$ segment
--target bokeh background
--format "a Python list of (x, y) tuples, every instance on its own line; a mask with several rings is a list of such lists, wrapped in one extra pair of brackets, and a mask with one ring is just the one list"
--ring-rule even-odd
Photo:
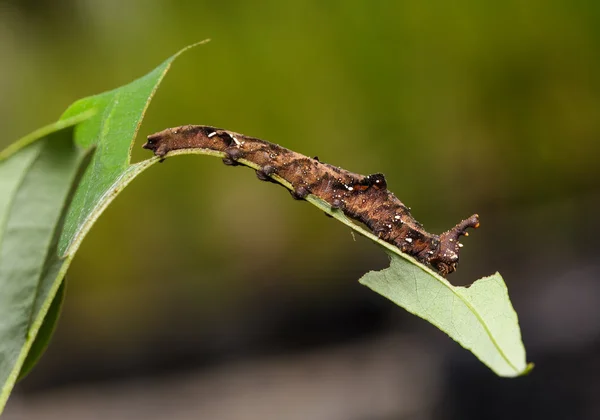
[(4, 414), (7, 419), (369, 419), (600, 419), (600, 163), (600, 3), (594, 0), (466, 1), (320, 1), (2, 0), (0, 6), (0, 147), (53, 120), (75, 99), (120, 86), (144, 74), (185, 45), (210, 37), (213, 41), (178, 58), (152, 102), (135, 147), (135, 161), (150, 156), (140, 147), (146, 135), (167, 127), (188, 124), (210, 124), (265, 139), (360, 173), (385, 172), (390, 186), (429, 230), (439, 233), (475, 211), (481, 215), (482, 227), (465, 240), (460, 270), (450, 278), (457, 285), (497, 271), (503, 274), (519, 317), (529, 358), (537, 366), (529, 377), (502, 380), (438, 330), (358, 284), (357, 279), (368, 270), (384, 268), (387, 259), (380, 249), (305, 203), (294, 202), (281, 188), (257, 181), (251, 170), (224, 167), (216, 158), (184, 156), (156, 166), (134, 182), (103, 215), (84, 242), (68, 275), (68, 295), (55, 337), (37, 368), (16, 389)]

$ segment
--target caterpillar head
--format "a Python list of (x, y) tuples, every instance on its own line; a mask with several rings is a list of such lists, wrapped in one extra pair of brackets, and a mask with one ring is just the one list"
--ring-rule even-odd
[(179, 127), (169, 128), (157, 133), (151, 135), (147, 137), (147, 142), (141, 147), (152, 151), (157, 156), (162, 158), (169, 152), (174, 150), (198, 147), (197, 145), (198, 141), (197, 137), (207, 137), (212, 133), (216, 132), (217, 129), (207, 126), (186, 125)]
[(479, 216), (475, 214), (459, 223), (452, 229), (440, 235), (439, 247), (429, 259), (429, 263), (438, 270), (440, 274), (444, 277), (453, 272), (457, 269), (459, 259), (460, 249), (462, 245), (459, 241), (460, 236), (468, 236), (467, 228), (478, 228), (480, 224), (479, 220)]

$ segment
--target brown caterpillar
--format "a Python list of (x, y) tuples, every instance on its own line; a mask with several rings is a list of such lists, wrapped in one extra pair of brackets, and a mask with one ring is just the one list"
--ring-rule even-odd
[(143, 147), (153, 151), (156, 156), (163, 158), (169, 151), (184, 149), (207, 149), (225, 153), (224, 163), (228, 165), (239, 165), (238, 159), (243, 159), (261, 167), (256, 173), (260, 180), (275, 182), (270, 176), (275, 174), (287, 181), (293, 186), (292, 196), (296, 199), (304, 199), (309, 193), (317, 196), (353, 219), (363, 223), (377, 236), (423, 263), (431, 265), (443, 276), (456, 271), (459, 259), (459, 252), (462, 245), (458, 240), (461, 235), (468, 236), (467, 228), (479, 228), (479, 218), (476, 214), (462, 221), (448, 231), (438, 235), (428, 233), (411, 215), (409, 209), (388, 189), (384, 175), (379, 173), (364, 176), (321, 162), (316, 158), (311, 158), (272, 143), (214, 127), (189, 125), (164, 130), (149, 136)]

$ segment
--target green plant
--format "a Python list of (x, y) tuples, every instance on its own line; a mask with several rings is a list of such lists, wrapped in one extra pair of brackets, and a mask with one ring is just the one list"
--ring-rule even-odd
[[(47, 345), (59, 313), (64, 291), (62, 285), (65, 274), (83, 239), (99, 216), (122, 190), (138, 175), (160, 160), (156, 156), (132, 165), (130, 159), (132, 145), (150, 100), (171, 64), (186, 48), (168, 59), (150, 73), (123, 87), (77, 101), (67, 109), (60, 120), (27, 136), (0, 153), (0, 304), (0, 411), (2, 410), (16, 381), (31, 369)], [(360, 282), (413, 313), (432, 323), (473, 353), (498, 375), (512, 377), (524, 374), (528, 369), (516, 314), (511, 305), (503, 279), (498, 273), (477, 281), (469, 288), (452, 286), (447, 280), (359, 226), (318, 198), (310, 195), (306, 199), (320, 209), (383, 247), (391, 259), (390, 268), (377, 272), (368, 272)], [(191, 153), (224, 157), (222, 153), (204, 150), (187, 150), (176, 154)]]

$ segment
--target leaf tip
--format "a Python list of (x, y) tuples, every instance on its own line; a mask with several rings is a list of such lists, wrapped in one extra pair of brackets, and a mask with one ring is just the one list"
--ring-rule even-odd
[(520, 376), (524, 376), (529, 375), (530, 372), (534, 369), (535, 365), (535, 364), (531, 362), (529, 363), (528, 363), (524, 370), (518, 375)]
[(195, 47), (206, 44), (212, 40), (210, 38), (206, 38), (208, 39), (205, 39), (189, 45), (185, 47), (176, 53), (175, 56), (176, 57), (180, 55), (186, 51)]

